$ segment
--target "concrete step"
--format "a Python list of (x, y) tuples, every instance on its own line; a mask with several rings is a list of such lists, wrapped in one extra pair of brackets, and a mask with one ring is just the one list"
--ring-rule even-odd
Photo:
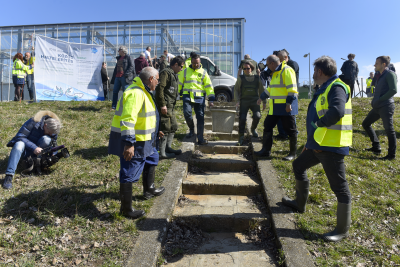
[(233, 129), (232, 133), (227, 133), (213, 132), (209, 130), (204, 130), (204, 134), (209, 141), (218, 141), (222, 140), (231, 141), (238, 141), (239, 136), (238, 131), (234, 130)]
[(201, 195), (257, 195), (260, 191), (260, 183), (257, 177), (250, 177), (242, 173), (234, 172), (206, 172), (198, 175), (194, 174), (190, 174), (183, 180), (182, 189), (182, 194)]
[(254, 164), (253, 161), (248, 160), (241, 155), (233, 154), (215, 154), (217, 155), (209, 154), (203, 154), (203, 157), (198, 158), (192, 157), (189, 159), (189, 163), (198, 167), (206, 171), (230, 172), (239, 172), (243, 171), (247, 169), (254, 168)]
[[(212, 118), (210, 114), (209, 116), (205, 116), (204, 119), (205, 119), (205, 123), (212, 123)], [(239, 117), (237, 116), (235, 116), (235, 123), (238, 123), (239, 121)]]
[(207, 235), (208, 240), (197, 249), (194, 253), (186, 254), (182, 257), (180, 257), (173, 261), (169, 261), (167, 266), (174, 267), (194, 267), (205, 266), (236, 267), (257, 267), (264, 266), (266, 267), (279, 266), (275, 259), (275, 257), (272, 250), (265, 249), (247, 239), (245, 235), (235, 232), (224, 232), (222, 233), (211, 233)]
[(202, 230), (211, 232), (220, 231), (231, 231), (242, 232), (248, 229), (251, 222), (255, 220), (264, 220), (267, 218), (266, 209), (263, 208), (264, 212), (246, 196), (226, 195), (185, 195), (189, 200), (187, 204), (175, 206), (174, 217), (178, 217), (186, 221), (192, 221), (197, 224)]
[[(212, 122), (205, 122), (205, 130), (209, 130), (212, 131)], [(233, 130), (238, 131), (239, 127), (239, 123), (237, 122), (235, 122), (233, 128)]]
[(208, 141), (210, 142), (206, 145), (200, 145), (202, 146), (197, 145), (196, 144), (195, 149), (207, 154), (242, 154), (247, 148), (248, 150), (248, 146), (237, 146), (237, 141)]

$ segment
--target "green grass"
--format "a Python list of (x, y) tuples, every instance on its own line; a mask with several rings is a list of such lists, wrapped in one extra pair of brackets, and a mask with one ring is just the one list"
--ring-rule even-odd
[[(58, 143), (67, 147), (72, 155), (67, 159), (62, 159), (43, 176), (22, 177), (19, 169), (13, 180), (13, 190), (0, 190), (0, 265), (15, 264), (19, 266), (49, 266), (55, 262), (70, 266), (77, 263), (86, 266), (123, 266), (123, 262), (132, 250), (143, 220), (133, 220), (127, 219), (119, 214), (119, 157), (107, 155), (108, 138), (113, 114), (110, 110), (110, 102), (98, 102), (45, 102), (29, 104), (12, 102), (0, 104), (0, 161), (1, 179), (3, 179), (11, 148), (6, 147), (7, 142), (15, 135), (23, 123), (40, 110), (51, 110), (61, 118), (64, 126), (59, 136)], [(142, 199), (142, 184), (141, 180), (133, 186), (133, 207), (149, 212), (154, 200)], [(161, 184), (173, 160), (161, 160), (156, 170), (156, 186)], [(186, 124), (180, 124), (173, 147), (178, 147), (187, 129)], [(180, 101), (176, 107), (178, 123), (182, 123), (183, 119), (182, 106)], [(23, 201), (28, 201), (28, 207), (35, 207), (37, 211), (19, 207)], [(31, 218), (36, 220), (32, 223), (27, 222)]]
[[(363, 149), (371, 147), (371, 143), (361, 125), (363, 120), (371, 109), (370, 104), (371, 98), (353, 99), (353, 144), (350, 150), (350, 155), (345, 158), (346, 170), (346, 176), (352, 196), (352, 221), (349, 238), (337, 243), (324, 243), (319, 236), (334, 229), (336, 222), (336, 198), (331, 190), (323, 168), (320, 164), (308, 170), (307, 174), (310, 180), (310, 194), (307, 207), (307, 211), (303, 214), (296, 213), (297, 224), (306, 238), (308, 247), (318, 266), (356, 266), (358, 262), (365, 263), (365, 266), (392, 266), (400, 264), (400, 174), (399, 159), (392, 161), (378, 161), (376, 156)], [(294, 179), (291, 162), (282, 161), (281, 158), (288, 154), (289, 146), (288, 141), (275, 141), (272, 150), (272, 163), (278, 172), (280, 181), (290, 198), (295, 196)], [(302, 98), (299, 102), (299, 113), (297, 117), (298, 137), (298, 155), (306, 143), (306, 114), (309, 100)], [(373, 126), (381, 142), (382, 150), (382, 156), (386, 156), (388, 142), (380, 119)], [(394, 117), (394, 125), (397, 137), (400, 138), (400, 99), (395, 97), (396, 111)], [(260, 123), (258, 132), (262, 132), (264, 124)], [(264, 119), (267, 114), (267, 110), (263, 112)], [(398, 150), (396, 155), (400, 155)]]

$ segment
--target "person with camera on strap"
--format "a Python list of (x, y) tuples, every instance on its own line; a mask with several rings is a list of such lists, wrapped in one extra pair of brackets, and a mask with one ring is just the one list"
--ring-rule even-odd
[(32, 155), (40, 155), (44, 148), (45, 148), (56, 142), (59, 133), (62, 126), (60, 120), (56, 114), (50, 111), (39, 111), (35, 116), (26, 121), (22, 126), (16, 135), (7, 145), (7, 147), (12, 147), (6, 171), (6, 176), (3, 183), (3, 188), (8, 189), (12, 189), (12, 180), (19, 162), (22, 156), (25, 159)]

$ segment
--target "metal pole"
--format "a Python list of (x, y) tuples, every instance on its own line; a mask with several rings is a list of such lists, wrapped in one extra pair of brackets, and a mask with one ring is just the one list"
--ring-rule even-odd
[(363, 89), (363, 78), (361, 78), (361, 84), (362, 96), (360, 97), (363, 97), (363, 92), (364, 94)]

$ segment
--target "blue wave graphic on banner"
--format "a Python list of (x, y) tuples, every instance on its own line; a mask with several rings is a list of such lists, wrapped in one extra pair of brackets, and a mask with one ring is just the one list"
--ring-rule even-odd
[(68, 85), (63, 83), (58, 83), (53, 87), (49, 87), (48, 85), (37, 83), (36, 86), (36, 96), (37, 100), (46, 100), (69, 101), (88, 101), (105, 100), (105, 97), (100, 97), (96, 95), (92, 95), (79, 90)]

